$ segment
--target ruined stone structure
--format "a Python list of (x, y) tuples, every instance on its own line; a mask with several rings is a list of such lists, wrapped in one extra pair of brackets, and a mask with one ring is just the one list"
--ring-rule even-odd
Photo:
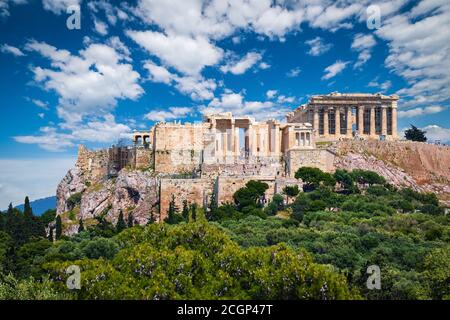
[[(366, 154), (367, 152), (344, 151), (335, 145), (355, 146), (378, 143), (369, 154), (377, 154), (378, 149), (385, 150), (383, 146), (393, 143), (399, 151), (401, 143), (395, 141), (397, 137), (396, 107), (398, 98), (394, 96), (359, 94), (331, 94), (312, 97), (310, 102), (288, 114), (286, 123), (273, 120), (259, 122), (248, 116), (233, 117), (231, 113), (205, 115), (202, 123), (159, 122), (148, 131), (133, 133), (131, 146), (113, 146), (106, 150), (90, 151), (80, 145), (76, 167), (70, 170), (57, 189), (57, 213), (63, 216), (68, 232), (76, 232), (79, 219), (83, 219), (86, 225), (95, 222), (94, 216), (102, 215), (115, 223), (120, 212), (126, 217), (133, 215), (136, 223), (145, 224), (150, 217), (156, 221), (162, 221), (166, 218), (170, 200), (174, 197), (176, 207), (182, 208), (184, 201), (206, 207), (213, 193), (219, 204), (233, 202), (233, 194), (250, 180), (260, 180), (270, 185), (265, 197), (269, 202), (273, 195), (281, 192), (286, 185), (297, 185), (301, 188), (302, 182), (294, 178), (295, 172), (302, 166), (316, 167), (331, 173), (337, 168), (369, 168), (385, 176), (387, 180), (398, 186), (410, 186), (418, 190), (422, 190), (410, 174)], [(68, 198), (75, 193), (83, 194), (74, 221), (68, 221), (69, 213)], [(435, 172), (444, 172), (448, 165), (439, 166), (427, 158)], [(337, 144), (316, 146), (316, 141), (345, 140)], [(393, 140), (389, 142), (381, 142), (376, 140)]]
[(398, 96), (395, 95), (387, 96), (379, 94), (350, 94), (332, 93), (327, 95), (322, 95), (312, 96), (309, 103), (301, 106), (286, 116), (287, 122), (307, 122), (313, 124), (314, 134), (317, 141), (334, 141), (356, 137), (363, 139), (397, 140), (397, 106)]

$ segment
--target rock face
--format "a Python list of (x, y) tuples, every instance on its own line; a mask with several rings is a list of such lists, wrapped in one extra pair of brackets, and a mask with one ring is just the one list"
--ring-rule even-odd
[(391, 183), (396, 186), (400, 187), (404, 186), (411, 187), (416, 190), (437, 193), (442, 200), (446, 201), (450, 200), (450, 147), (446, 146), (440, 146), (417, 142), (371, 141), (360, 141), (351, 140), (347, 141), (342, 141), (332, 147), (336, 155), (334, 162), (336, 168), (342, 168), (350, 170), (356, 168), (370, 170), (374, 171), (382, 175)]
[(60, 214), (70, 210), (67, 201), (70, 196), (76, 193), (83, 192), (86, 188), (86, 187), (80, 176), (80, 172), (78, 168), (70, 169), (66, 175), (59, 184), (57, 188), (57, 213)]

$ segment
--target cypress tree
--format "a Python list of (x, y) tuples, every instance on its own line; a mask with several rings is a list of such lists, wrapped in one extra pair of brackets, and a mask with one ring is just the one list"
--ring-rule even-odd
[(126, 223), (125, 223), (122, 210), (120, 210), (120, 211), (117, 224), (116, 227), (116, 231), (119, 233), (125, 229), (126, 227)]
[(30, 205), (29, 198), (28, 196), (25, 197), (24, 206), (24, 215), (26, 219), (31, 219), (33, 216), (32, 209)]
[(134, 220), (133, 213), (129, 213), (128, 218), (128, 227), (130, 228), (134, 226)]
[(165, 221), (170, 224), (174, 224), (177, 223), (177, 219), (176, 215), (178, 211), (178, 210), (175, 204), (175, 198), (173, 194), (172, 197), (172, 198), (169, 204), (168, 213), (168, 215)]
[(184, 200), (183, 203), (182, 215), (183, 219), (187, 222), (189, 221), (189, 209), (187, 200)]
[(79, 222), (78, 233), (83, 232), (85, 230), (83, 222), (84, 221), (80, 218)]
[(194, 202), (191, 206), (191, 214), (192, 222), (195, 222), (197, 218), (197, 204), (195, 203)]
[(60, 215), (59, 214), (56, 218), (55, 229), (55, 239), (58, 240), (61, 238), (62, 234), (62, 223)]
[(53, 232), (54, 228), (52, 227), (50, 227), (48, 236), (48, 240), (51, 242), (53, 242), (54, 238), (53, 240)]

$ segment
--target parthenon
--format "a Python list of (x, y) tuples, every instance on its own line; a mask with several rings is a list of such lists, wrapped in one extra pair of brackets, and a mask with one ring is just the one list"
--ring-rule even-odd
[(328, 141), (352, 138), (356, 137), (362, 139), (376, 139), (393, 140), (397, 139), (397, 106), (398, 96), (394, 95), (387, 96), (379, 94), (362, 94), (358, 93), (352, 94), (331, 93), (326, 95), (320, 95), (312, 96), (308, 103), (299, 107), (295, 110), (286, 116), (287, 122), (307, 122), (313, 124), (314, 134), (317, 141)]

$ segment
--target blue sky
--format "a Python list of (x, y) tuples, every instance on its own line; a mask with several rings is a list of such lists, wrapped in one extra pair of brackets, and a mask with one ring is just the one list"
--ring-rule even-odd
[[(426, 129), (430, 140), (450, 141), (449, 117), (450, 77), (450, 5), (447, 0), (410, 1), (406, 0), (382, 1), (343, 1), (309, 0), (300, 1), (232, 0), (209, 1), (185, 0), (90, 1), (86, 0), (0, 0), (0, 106), (1, 110), (0, 143), (0, 209), (11, 201), (18, 203), (28, 193), (32, 199), (54, 194), (57, 183), (75, 160), (77, 144), (83, 143), (92, 148), (104, 147), (129, 136), (131, 131), (148, 129), (156, 121), (200, 121), (203, 113), (228, 111), (251, 115), (258, 119), (273, 118), (283, 119), (285, 113), (306, 102), (310, 95), (334, 92), (377, 92), (400, 95), (399, 110), (399, 131), (413, 124)], [(67, 8), (74, 4), (80, 6), (81, 29), (67, 29)]]

